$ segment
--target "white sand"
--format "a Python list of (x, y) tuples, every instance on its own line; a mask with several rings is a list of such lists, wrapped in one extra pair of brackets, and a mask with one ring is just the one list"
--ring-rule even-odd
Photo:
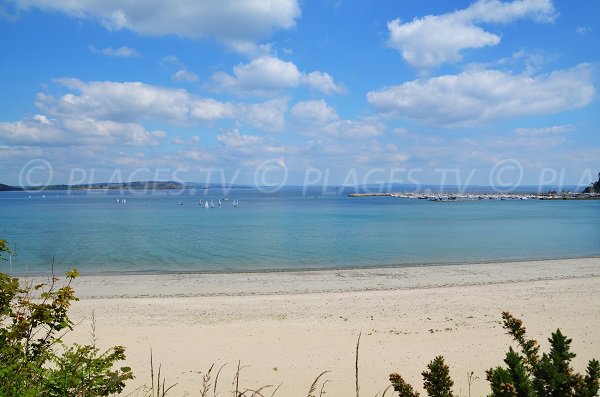
[(73, 307), (73, 319), (81, 323), (69, 338), (81, 341), (89, 340), (91, 314), (95, 313), (97, 337), (103, 347), (119, 344), (127, 347), (127, 364), (133, 367), (136, 377), (127, 390), (149, 383), (149, 354), (152, 347), (155, 363), (160, 361), (167, 383), (177, 383), (170, 396), (199, 395), (202, 373), (212, 364), (226, 364), (220, 379), (221, 396), (230, 395), (232, 375), (239, 359), (247, 367), (242, 370), (240, 384), (249, 388), (283, 383), (276, 396), (305, 396), (314, 378), (327, 369), (327, 396), (342, 397), (354, 396), (354, 359), (357, 335), (362, 332), (359, 363), (361, 396), (373, 396), (388, 386), (388, 374), (396, 370), (420, 390), (422, 383), (420, 373), (431, 359), (442, 353), (450, 366), (457, 393), (467, 394), (467, 371), (474, 371), (478, 378), (473, 385), (472, 396), (488, 393), (484, 370), (501, 363), (510, 340), (501, 327), (501, 312), (506, 309), (524, 320), (530, 336), (542, 341), (543, 350), (547, 348), (547, 336), (558, 327), (574, 340), (572, 346), (577, 355), (573, 365), (581, 372), (590, 358), (600, 358), (600, 257), (532, 262), (285, 273), (84, 276), (76, 280), (75, 288), (81, 300)]

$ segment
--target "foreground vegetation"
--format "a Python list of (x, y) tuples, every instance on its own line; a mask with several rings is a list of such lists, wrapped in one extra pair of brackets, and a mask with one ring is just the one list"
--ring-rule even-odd
[[(73, 324), (68, 315), (68, 311), (73, 301), (77, 300), (71, 287), (71, 281), (78, 275), (76, 270), (66, 274), (66, 283), (60, 287), (57, 283), (59, 279), (51, 275), (48, 282), (35, 285), (24, 285), (16, 278), (0, 273), (0, 396), (46, 396), (50, 397), (79, 396), (106, 396), (122, 392), (126, 381), (133, 378), (131, 369), (127, 367), (115, 368), (116, 363), (125, 359), (124, 348), (119, 345), (102, 352), (94, 345), (67, 345), (60, 340), (64, 333), (72, 329)], [(12, 253), (4, 240), (0, 240), (0, 255)]]
[[(540, 356), (538, 341), (526, 338), (526, 330), (521, 321), (507, 312), (502, 313), (504, 328), (519, 346), (520, 352), (515, 351), (510, 346), (504, 361), (505, 367), (499, 366), (486, 371), (486, 378), (490, 383), (492, 397), (593, 397), (598, 395), (599, 387), (600, 363), (594, 359), (589, 361), (585, 375), (574, 372), (570, 361), (576, 356), (570, 349), (571, 340), (561, 333), (559, 329), (549, 337), (550, 351)], [(453, 397), (452, 387), (454, 383), (449, 375), (449, 369), (442, 356), (438, 356), (428, 365), (427, 370), (422, 373), (424, 380), (424, 388), (430, 397)], [(415, 397), (420, 395), (398, 374), (392, 374), (389, 379), (400, 397)]]
[[(72, 302), (77, 300), (70, 284), (79, 274), (74, 270), (66, 273), (66, 280), (59, 284), (59, 279), (51, 275), (46, 283), (24, 285), (19, 279), (0, 273), (0, 396), (96, 397), (120, 394), (133, 376), (131, 368), (116, 365), (125, 360), (125, 348), (119, 345), (102, 352), (96, 345), (64, 344), (61, 338), (74, 327), (67, 313)], [(486, 378), (490, 385), (490, 397), (597, 397), (600, 386), (600, 363), (596, 360), (589, 360), (585, 374), (576, 373), (570, 364), (575, 355), (570, 349), (571, 340), (558, 330), (549, 337), (550, 351), (540, 355), (538, 342), (527, 337), (522, 321), (505, 311), (502, 315), (504, 327), (517, 344), (518, 352), (510, 346), (503, 364), (486, 371)], [(276, 396), (279, 387), (267, 385), (257, 389), (248, 389), (240, 386), (240, 372), (242, 368), (239, 363), (232, 384), (219, 382), (219, 376), (223, 367), (209, 369), (199, 381), (199, 397), (219, 396), (218, 387), (224, 384), (227, 389), (223, 394), (228, 393), (234, 397), (255, 397)], [(422, 374), (424, 381), (423, 387), (429, 397), (455, 397), (449, 369), (441, 355), (432, 360)], [(170, 395), (173, 389), (161, 376), (160, 365), (156, 374), (151, 358), (151, 386), (137, 390), (138, 394), (154, 397)], [(398, 374), (389, 375), (391, 384), (377, 396), (417, 397), (419, 393)], [(307, 397), (324, 397), (327, 371), (318, 375), (308, 390)], [(355, 381), (356, 397), (360, 395), (358, 359), (360, 338), (356, 346)], [(5, 240), (0, 240), (0, 262), (11, 252)], [(469, 376), (469, 387), (474, 377), (472, 372)]]

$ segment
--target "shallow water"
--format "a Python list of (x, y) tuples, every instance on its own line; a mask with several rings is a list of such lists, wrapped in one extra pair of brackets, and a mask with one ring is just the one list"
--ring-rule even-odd
[[(220, 209), (217, 198), (225, 196), (222, 190), (133, 192), (101, 191), (51, 192), (0, 192), (0, 239), (7, 239), (17, 254), (12, 259), (13, 273), (48, 272), (53, 257), (57, 273), (74, 266), (85, 273), (126, 272), (237, 271), (309, 269), (501, 261), (600, 256), (600, 201), (506, 201), (432, 202), (425, 200), (373, 197), (349, 198), (334, 190), (327, 192), (315, 191), (304, 194), (300, 188), (287, 188), (271, 194), (242, 188), (230, 190)], [(206, 209), (198, 204), (199, 199), (213, 201), (217, 207)], [(234, 199), (240, 200), (238, 209), (231, 206)], [(127, 199), (127, 204), (117, 204), (116, 199)], [(0, 266), (6, 271), (10, 265), (5, 261)]]

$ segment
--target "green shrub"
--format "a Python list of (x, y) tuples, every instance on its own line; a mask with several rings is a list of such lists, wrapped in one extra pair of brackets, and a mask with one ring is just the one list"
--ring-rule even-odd
[(590, 360), (587, 367), (587, 372), (585, 376), (575, 372), (571, 366), (571, 361), (576, 355), (570, 351), (571, 339), (567, 338), (559, 329), (550, 336), (549, 340), (551, 348), (549, 352), (539, 356), (539, 345), (535, 340), (526, 338), (526, 330), (521, 320), (514, 317), (507, 311), (502, 314), (504, 327), (517, 343), (521, 351), (520, 354), (510, 348), (504, 361), (508, 368), (499, 367), (486, 371), (487, 378), (490, 383), (493, 397), (513, 396), (526, 397), (593, 397), (598, 395), (599, 385), (600, 363), (596, 360)]
[[(442, 356), (438, 356), (427, 365), (427, 370), (421, 373), (424, 380), (424, 388), (430, 397), (454, 397), (451, 389), (454, 383), (449, 375), (449, 367), (446, 365)], [(419, 396), (419, 393), (414, 391), (411, 385), (405, 382), (403, 378), (397, 373), (390, 374), (390, 380), (395, 391), (397, 391), (400, 397), (415, 397)]]
[[(115, 363), (125, 359), (124, 348), (119, 346), (113, 347), (102, 353), (94, 345), (78, 345), (66, 346), (59, 336), (72, 329), (73, 325), (67, 314), (72, 302), (77, 300), (71, 287), (72, 280), (78, 276), (78, 271), (74, 270), (66, 273), (66, 284), (59, 285), (59, 279), (53, 276), (47, 282), (36, 285), (22, 285), (19, 280), (0, 272), (0, 396), (105, 396), (123, 391), (126, 380), (134, 378), (129, 367), (114, 369)], [(11, 252), (4, 240), (0, 240), (0, 256)]]
[[(540, 358), (539, 351), (539, 345), (536, 340), (526, 338), (526, 330), (521, 320), (514, 317), (509, 312), (503, 312), (503, 326), (519, 345), (520, 353), (510, 347), (504, 361), (506, 367), (499, 366), (486, 371), (486, 377), (490, 384), (491, 392), (489, 397), (597, 397), (600, 385), (600, 363), (594, 359), (589, 361), (585, 376), (575, 372), (570, 364), (575, 355), (570, 349), (571, 341), (559, 330), (553, 333), (549, 339), (551, 347), (549, 353), (544, 353)], [(424, 380), (424, 387), (430, 397), (453, 397), (451, 389), (453, 382), (449, 375), (449, 368), (445, 364), (442, 356), (438, 356), (427, 366), (428, 370), (422, 373)], [(420, 396), (398, 373), (390, 374), (390, 380), (399, 397), (415, 397)]]

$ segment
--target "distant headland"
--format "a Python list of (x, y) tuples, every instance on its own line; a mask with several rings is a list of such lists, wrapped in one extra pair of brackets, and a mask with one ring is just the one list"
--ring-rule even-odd
[[(595, 199), (600, 198), (600, 172), (597, 181), (584, 188), (580, 186), (516, 186), (512, 191), (496, 192), (492, 186), (468, 186), (428, 185), (389, 185), (384, 190), (382, 186), (361, 185), (353, 186), (328, 186), (328, 188), (333, 189), (338, 193), (344, 194), (351, 190), (350, 197), (378, 196), (390, 196), (412, 198), (427, 198), (433, 200), (449, 200), (470, 198), (481, 199), (544, 199), (548, 200), (575, 199)], [(77, 190), (81, 191), (132, 190), (174, 190), (256, 188), (256, 186), (247, 185), (173, 181), (134, 181), (130, 182), (105, 182), (85, 184), (60, 184), (29, 186), (13, 186), (0, 183), (0, 192), (17, 191), (54, 191)], [(282, 187), (294, 187), (306, 189), (307, 186), (279, 186)], [(325, 186), (310, 186), (312, 188), (321, 188), (325, 192)]]
[(42, 190), (47, 191), (74, 190), (179, 190), (190, 189), (237, 188), (244, 188), (248, 186), (241, 185), (205, 184), (190, 182), (162, 181), (133, 181), (135, 182), (112, 183), (76, 184), (72, 185), (62, 184), (32, 186), (22, 187), (0, 184), (0, 191), (21, 191), (25, 190), (30, 191)]
[(1, 184), (0, 182), (0, 192), (3, 191), (22, 191), (23, 189), (19, 187), (9, 186), (11, 185)]

